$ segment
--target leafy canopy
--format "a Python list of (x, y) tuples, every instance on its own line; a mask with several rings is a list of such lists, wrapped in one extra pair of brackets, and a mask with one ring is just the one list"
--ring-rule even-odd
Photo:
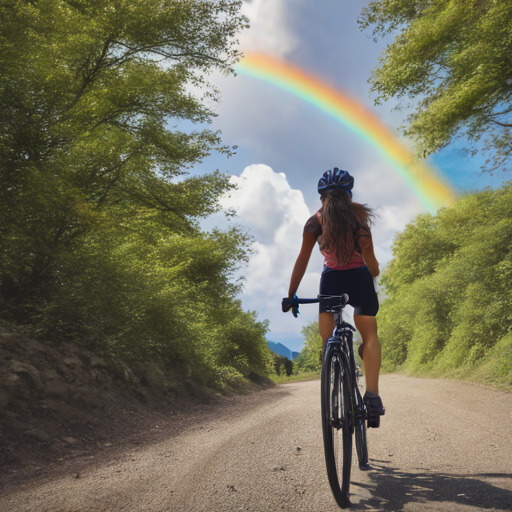
[(390, 33), (399, 33), (387, 48), (369, 80), (372, 85), (371, 91), (376, 94), (376, 104), (394, 97), (400, 99), (408, 98), (417, 100), (415, 110), (408, 118), (404, 133), (415, 141), (419, 153), (425, 156), (444, 147), (458, 137), (467, 137), (474, 152), (478, 150), (478, 142), (482, 139), (484, 148), (490, 155), (484, 170), (506, 170), (512, 154), (512, 3), (508, 0), (373, 0), (362, 12), (359, 22), (361, 29), (371, 28), (374, 38)]
[(222, 146), (219, 134), (207, 129), (186, 133), (172, 128), (178, 118), (198, 123), (209, 122), (214, 114), (212, 107), (217, 92), (207, 82), (208, 73), (215, 69), (230, 73), (238, 57), (235, 35), (248, 23), (239, 13), (240, 2), (228, 0), (117, 0), (40, 0), (33, 2), (2, 0), (0, 4), (0, 165), (0, 240), (8, 246), (2, 251), (4, 279), (11, 283), (9, 294), (25, 298), (41, 287), (60, 251), (99, 226), (141, 216), (154, 217), (179, 232), (197, 229), (197, 220), (219, 209), (217, 198), (230, 187), (227, 177), (216, 173), (200, 178), (172, 180), (214, 150), (229, 153), (229, 148)]

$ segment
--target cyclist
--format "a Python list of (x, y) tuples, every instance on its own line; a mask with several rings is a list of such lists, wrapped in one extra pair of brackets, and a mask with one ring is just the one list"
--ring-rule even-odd
[[(354, 309), (354, 321), (363, 341), (361, 354), (363, 358), (366, 378), (366, 390), (364, 401), (369, 412), (381, 415), (385, 413), (379, 393), (378, 383), (381, 360), (381, 348), (377, 333), (376, 316), (379, 306), (372, 278), (379, 276), (379, 265), (374, 253), (370, 228), (375, 216), (372, 209), (367, 206), (352, 201), (352, 190), (355, 179), (347, 172), (334, 167), (333, 170), (326, 171), (318, 183), (318, 190), (322, 206), (305, 224), (301, 249), (296, 261), (291, 278), (288, 297), (293, 298), (305, 273), (314, 246), (317, 241), (324, 260), (324, 264), (320, 282), (320, 294), (329, 295), (340, 295), (347, 292), (349, 299), (349, 303)], [(319, 313), (319, 329), (324, 347), (334, 328), (334, 314), (325, 312), (326, 305), (321, 302)]]

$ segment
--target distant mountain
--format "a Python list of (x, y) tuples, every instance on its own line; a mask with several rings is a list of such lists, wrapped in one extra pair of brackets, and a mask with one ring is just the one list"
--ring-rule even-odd
[(269, 340), (267, 340), (268, 345), (271, 351), (279, 355), (286, 357), (291, 360), (293, 360), (297, 358), (299, 354), (299, 352), (293, 352), (288, 348), (282, 344), (280, 343), (276, 343)]

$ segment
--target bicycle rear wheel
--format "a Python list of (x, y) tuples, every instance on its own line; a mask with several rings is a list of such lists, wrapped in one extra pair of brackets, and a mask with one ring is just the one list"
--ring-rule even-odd
[(322, 368), (321, 383), (322, 426), (323, 430), (324, 449), (328, 478), (335, 500), (342, 509), (350, 506), (349, 493), (351, 465), (352, 459), (352, 437), (350, 421), (350, 412), (351, 404), (348, 369), (345, 365), (338, 349), (329, 344), (326, 349)]

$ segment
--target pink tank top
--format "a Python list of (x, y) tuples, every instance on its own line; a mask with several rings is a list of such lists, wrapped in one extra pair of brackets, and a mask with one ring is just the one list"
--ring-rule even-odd
[[(333, 270), (348, 270), (360, 267), (365, 266), (364, 260), (356, 248), (353, 254), (350, 262), (342, 266), (339, 266), (333, 253), (322, 251), (321, 252), (324, 257), (324, 265)], [(317, 240), (322, 235), (321, 214), (319, 210), (312, 216), (307, 221), (304, 229), (316, 236)]]

